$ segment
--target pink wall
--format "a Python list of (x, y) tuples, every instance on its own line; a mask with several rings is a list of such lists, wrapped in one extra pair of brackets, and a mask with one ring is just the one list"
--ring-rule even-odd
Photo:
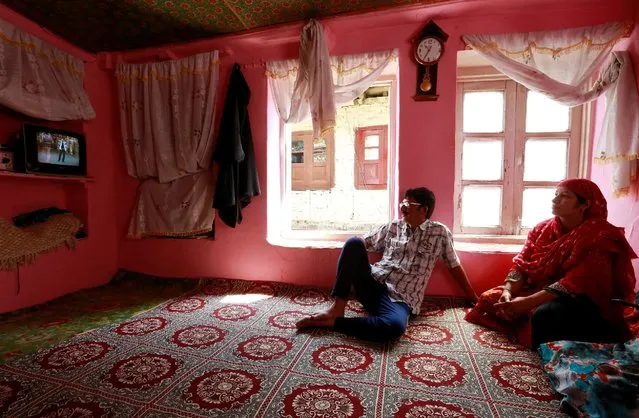
[[(516, 3), (504, 0), (493, 0), (481, 2), (460, 2), (427, 8), (421, 6), (360, 16), (349, 16), (324, 20), (330, 51), (334, 55), (392, 48), (399, 48), (400, 87), (399, 152), (399, 193), (410, 186), (425, 185), (433, 189), (439, 201), (433, 217), (451, 226), (453, 221), (454, 133), (456, 50), (464, 48), (459, 36), (469, 33), (525, 31), (587, 25), (622, 19), (636, 12), (632, 0), (568, 0), (561, 2), (542, 0)], [(116, 173), (118, 207), (119, 267), (165, 276), (205, 276), (280, 281), (311, 285), (330, 286), (334, 278), (338, 249), (293, 249), (270, 246), (266, 240), (266, 198), (267, 84), (260, 61), (295, 57), (301, 23), (252, 33), (103, 57), (107, 59), (136, 62), (166, 57), (166, 50), (179, 57), (216, 48), (224, 50), (222, 84), (227, 85), (229, 67), (234, 61), (247, 65), (243, 70), (252, 91), (250, 110), (258, 169), (262, 180), (263, 196), (256, 198), (244, 212), (244, 222), (235, 231), (217, 221), (217, 238), (213, 241), (155, 240), (129, 240), (124, 237), (135, 195), (135, 182), (126, 176), (121, 151), (117, 146)], [(445, 54), (439, 66), (439, 100), (435, 102), (413, 102), (415, 72), (410, 41), (429, 19), (433, 18), (450, 36)], [(460, 253), (463, 263), (477, 289), (481, 291), (501, 281), (509, 267), (512, 254)], [(426, 290), (433, 294), (450, 294), (458, 291), (440, 265)], [(220, 113), (224, 95), (220, 95)]]
[[(608, 202), (609, 214), (609, 221), (617, 226), (624, 227), (629, 241), (635, 251), (639, 252), (639, 193), (637, 193), (637, 189), (627, 197), (619, 198), (613, 197), (610, 181), (612, 171), (610, 165), (604, 165), (594, 164), (592, 168), (592, 178), (601, 188)], [(635, 28), (629, 39), (619, 46), (621, 50), (628, 50), (631, 55), (633, 68), (636, 76), (637, 84), (639, 87), (639, 7), (636, 7), (635, 14)], [(606, 107), (604, 98), (600, 97), (597, 101), (596, 106), (595, 133), (595, 138), (598, 138), (604, 113)], [(634, 264), (636, 273), (639, 274), (639, 260), (635, 260)], [(639, 291), (639, 282), (636, 287)]]
[[(97, 181), (88, 188), (89, 238), (81, 242), (77, 251), (60, 250), (40, 257), (36, 264), (21, 269), (21, 293), (15, 296), (15, 274), (0, 273), (0, 312), (34, 304), (83, 287), (95, 286), (107, 281), (118, 267), (164, 276), (193, 277), (201, 276), (280, 281), (311, 285), (328, 286), (332, 283), (339, 249), (293, 249), (270, 246), (266, 240), (266, 202), (267, 86), (260, 61), (295, 57), (301, 23), (245, 34), (120, 54), (102, 54), (96, 63), (94, 57), (63, 41), (0, 5), (0, 17), (89, 62), (86, 66), (86, 86), (98, 116), (96, 120), (64, 127), (84, 130), (88, 137), (89, 172)], [(218, 222), (216, 240), (130, 240), (125, 238), (129, 215), (134, 202), (137, 182), (126, 174), (119, 133), (114, 74), (107, 68), (119, 60), (134, 62), (167, 58), (166, 51), (179, 57), (212, 49), (223, 49), (218, 118), (221, 110), (232, 62), (246, 64), (244, 72), (253, 94), (250, 107), (258, 169), (262, 180), (263, 196), (256, 198), (244, 212), (244, 222), (235, 231)], [(407, 187), (426, 185), (435, 191), (439, 202), (433, 218), (452, 226), (453, 218), (454, 132), (456, 50), (464, 48), (459, 36), (468, 33), (526, 31), (595, 24), (637, 15), (633, 0), (536, 0), (514, 5), (510, 0), (459, 2), (431, 7), (417, 6), (362, 16), (344, 16), (323, 21), (332, 54), (337, 55), (398, 47), (400, 66), (398, 188), (400, 193)], [(416, 75), (409, 41), (431, 17), (450, 35), (445, 56), (439, 66), (439, 100), (435, 102), (413, 102), (412, 97)], [(0, 215), (7, 216), (40, 206), (65, 203), (66, 195), (54, 186), (0, 180), (0, 193), (19, 197), (0, 201)], [(481, 291), (501, 281), (508, 268), (512, 254), (486, 254), (463, 252), (459, 254), (477, 290)], [(442, 267), (438, 265), (427, 291), (433, 294), (449, 294), (458, 292)], [(611, 217), (627, 224), (639, 216), (639, 208), (633, 200), (611, 205)], [(21, 117), (0, 110), (0, 139), (20, 123)], [(638, 52), (636, 30), (630, 42), (637, 63)]]
[(49, 206), (67, 207), (76, 204), (76, 196), (80, 196), (85, 211), (82, 215), (89, 228), (89, 238), (80, 241), (76, 250), (59, 249), (37, 257), (37, 263), (19, 268), (20, 292), (17, 293), (17, 272), (0, 272), (0, 313), (43, 302), (81, 288), (97, 286), (109, 280), (117, 270), (117, 240), (115, 206), (113, 139), (117, 137), (117, 103), (110, 94), (102, 94), (107, 90), (110, 79), (104, 71), (100, 70), (93, 56), (57, 38), (38, 26), (0, 5), (0, 17), (55, 46), (80, 58), (93, 61), (86, 64), (86, 88), (98, 116), (95, 120), (85, 122), (77, 121), (50, 123), (29, 118), (5, 109), (0, 109), (0, 143), (6, 143), (22, 122), (37, 123), (85, 133), (87, 138), (89, 176), (96, 178), (85, 191), (80, 185), (66, 185), (54, 182), (0, 178), (0, 216), (8, 217), (27, 211)]

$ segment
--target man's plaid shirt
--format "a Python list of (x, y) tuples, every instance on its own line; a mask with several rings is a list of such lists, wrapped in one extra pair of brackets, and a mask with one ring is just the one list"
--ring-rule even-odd
[(391, 300), (405, 302), (410, 306), (414, 314), (418, 314), (424, 297), (425, 289), (437, 259), (441, 257), (449, 269), (461, 265), (454, 249), (451, 231), (443, 223), (427, 220), (412, 231), (408, 224), (402, 220), (396, 220), (384, 225), (380, 226), (364, 236), (367, 250), (379, 252), (383, 251), (383, 258), (372, 266), (372, 275), (374, 279), (387, 285)]

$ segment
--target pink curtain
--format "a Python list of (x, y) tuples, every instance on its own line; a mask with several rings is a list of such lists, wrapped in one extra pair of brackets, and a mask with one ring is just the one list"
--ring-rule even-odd
[(95, 112), (83, 87), (84, 71), (83, 61), (47, 44), (38, 38), (20, 30), (6, 21), (0, 20), (0, 104), (32, 117), (53, 121), (66, 120), (91, 119), (95, 118)]
[(210, 166), (214, 133), (215, 99), (219, 73), (218, 51), (196, 55), (179, 60), (142, 64), (119, 64), (116, 69), (120, 106), (121, 128), (128, 174), (143, 181), (140, 185), (138, 200), (129, 228), (129, 236), (138, 237), (153, 235), (174, 236), (188, 236), (210, 231), (214, 217), (212, 206), (213, 187)]

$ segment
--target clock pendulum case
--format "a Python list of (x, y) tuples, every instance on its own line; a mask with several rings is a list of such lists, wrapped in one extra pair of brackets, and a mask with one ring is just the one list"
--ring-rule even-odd
[(437, 100), (438, 96), (437, 91), (437, 77), (438, 63), (444, 52), (444, 43), (448, 39), (448, 35), (431, 20), (430, 20), (418, 35), (417, 37), (412, 40), (413, 46), (414, 58), (417, 64), (417, 74), (416, 93), (413, 98), (417, 101), (430, 101)]

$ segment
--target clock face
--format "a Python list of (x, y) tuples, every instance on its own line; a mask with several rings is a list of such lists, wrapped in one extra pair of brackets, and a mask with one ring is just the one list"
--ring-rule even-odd
[(433, 64), (437, 62), (441, 58), (443, 51), (443, 46), (442, 42), (438, 39), (433, 37), (428, 37), (421, 40), (417, 46), (415, 53), (415, 56), (418, 62), (425, 65)]

